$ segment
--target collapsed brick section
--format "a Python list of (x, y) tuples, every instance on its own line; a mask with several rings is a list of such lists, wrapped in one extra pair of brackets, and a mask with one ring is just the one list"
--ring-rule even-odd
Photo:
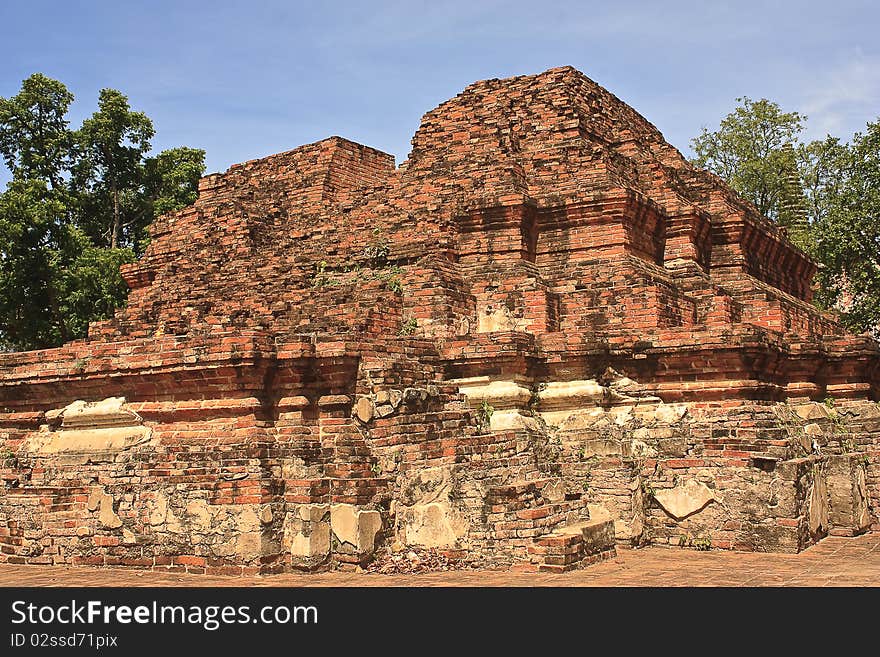
[(1, 355), (0, 560), (18, 563), (113, 564), (198, 572), (245, 573), (362, 564), (382, 551), (419, 546), (485, 564), (514, 563), (523, 569), (568, 570), (613, 554), (614, 544), (665, 542), (682, 546), (797, 551), (829, 533), (855, 534), (877, 526), (880, 512), (880, 422), (877, 344), (847, 331), (809, 303), (815, 265), (776, 227), (711, 174), (693, 169), (647, 120), (576, 70), (564, 67), (533, 76), (479, 82), (424, 116), (408, 160), (396, 170), (390, 155), (335, 137), (204, 177), (196, 204), (156, 220), (145, 257), (122, 270), (131, 290), (127, 306), (111, 320), (91, 325), (88, 339), (53, 350)]

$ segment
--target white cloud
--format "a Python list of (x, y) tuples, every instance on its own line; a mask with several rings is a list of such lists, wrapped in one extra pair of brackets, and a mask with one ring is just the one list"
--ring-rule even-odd
[(808, 117), (807, 138), (820, 138), (829, 133), (847, 140), (854, 131), (862, 130), (866, 121), (875, 121), (880, 113), (880, 56), (864, 54), (861, 50), (850, 53), (833, 67), (815, 77), (805, 94), (801, 106)]

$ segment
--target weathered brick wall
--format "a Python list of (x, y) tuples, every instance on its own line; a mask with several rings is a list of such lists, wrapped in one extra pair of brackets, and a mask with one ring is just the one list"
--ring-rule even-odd
[(561, 67), (538, 75), (478, 82), (424, 116), (408, 160), (396, 169), (391, 156), (336, 136), (204, 177), (196, 204), (155, 221), (145, 257), (122, 269), (132, 293), (114, 319), (92, 325), (88, 339), (53, 350), (0, 355), (0, 561), (108, 564), (230, 573), (361, 565), (378, 553), (415, 545), (478, 561), (563, 571), (607, 556), (614, 543), (798, 551), (829, 533), (851, 534), (878, 527), (880, 505), (880, 415), (878, 411), (878, 345), (868, 337), (852, 335), (809, 303), (815, 265), (772, 224), (713, 175), (692, 168), (647, 120), (574, 69)]

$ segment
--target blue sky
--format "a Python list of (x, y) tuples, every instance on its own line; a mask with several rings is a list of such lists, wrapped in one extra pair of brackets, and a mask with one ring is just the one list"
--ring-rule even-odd
[[(282, 151), (335, 134), (390, 152), (402, 163), (422, 115), (475, 80), (538, 72), (559, 65), (573, 65), (627, 102), (657, 126), (671, 143), (687, 154), (689, 139), (733, 109), (736, 96), (765, 97), (809, 116), (807, 137), (821, 137), (827, 132), (846, 138), (880, 116), (880, 2), (870, 1), (734, 2), (566, 2), (540, 1), (398, 2), (166, 1), (141, 2), (10, 0), (0, 3), (0, 97), (16, 94), (23, 78), (37, 71), (65, 82), (77, 97), (70, 118), (74, 127), (95, 109), (98, 90), (110, 86), (128, 95), (133, 108), (148, 113), (157, 128), (154, 150), (183, 145), (207, 149), (208, 171), (222, 171), (234, 163)], [(0, 166), (0, 180), (9, 178)]]

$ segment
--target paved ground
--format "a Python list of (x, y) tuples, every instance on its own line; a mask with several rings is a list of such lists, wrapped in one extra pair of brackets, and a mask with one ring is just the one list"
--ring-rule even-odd
[(673, 547), (652, 547), (635, 550), (620, 550), (617, 558), (566, 574), (533, 574), (502, 571), (460, 571), (406, 575), (385, 575), (352, 573), (288, 574), (252, 577), (214, 577), (148, 572), (115, 568), (111, 569), (0, 565), (0, 586), (249, 586), (269, 587), (336, 586), (636, 586), (659, 587), (686, 586), (880, 586), (880, 532), (853, 538), (830, 537), (798, 555), (742, 553), (719, 551), (700, 552)]

